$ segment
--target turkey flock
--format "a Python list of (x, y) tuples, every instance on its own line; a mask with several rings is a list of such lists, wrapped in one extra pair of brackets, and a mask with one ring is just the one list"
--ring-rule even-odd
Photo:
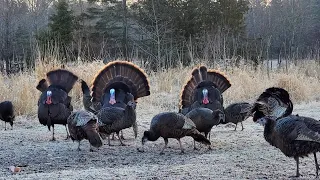
[[(159, 154), (164, 154), (169, 138), (176, 139), (180, 146), (181, 153), (185, 153), (180, 139), (188, 135), (194, 139), (193, 149), (198, 149), (196, 143), (201, 143), (211, 149), (210, 133), (213, 127), (221, 124), (234, 123), (236, 131), (239, 122), (242, 130), (244, 130), (242, 122), (251, 116), (255, 123), (264, 126), (264, 137), (267, 142), (279, 149), (286, 157), (293, 157), (296, 162), (296, 177), (300, 176), (299, 167), (299, 159), (313, 153), (316, 167), (316, 176), (318, 176), (319, 167), (316, 154), (320, 149), (320, 122), (312, 118), (292, 114), (293, 106), (288, 91), (278, 87), (271, 87), (265, 90), (253, 103), (243, 102), (234, 103), (224, 108), (223, 93), (231, 87), (231, 83), (225, 74), (217, 70), (208, 69), (204, 66), (200, 66), (193, 69), (189, 79), (181, 90), (178, 112), (163, 112), (156, 115), (152, 118), (149, 129), (144, 131), (141, 140), (142, 145), (136, 150), (143, 153), (147, 141), (157, 141), (161, 136), (164, 140), (164, 145)], [(124, 146), (122, 129), (132, 128), (136, 139), (138, 135), (138, 128), (136, 106), (139, 99), (150, 95), (150, 84), (146, 73), (135, 64), (125, 61), (114, 61), (105, 65), (94, 77), (90, 88), (86, 82), (73, 73), (65, 69), (52, 70), (46, 74), (46, 78), (40, 80), (36, 87), (41, 93), (38, 102), (38, 117), (40, 124), (47, 127), (52, 133), (51, 141), (55, 141), (55, 125), (64, 125), (66, 129), (66, 138), (79, 143), (78, 150), (80, 150), (80, 142), (85, 139), (90, 142), (90, 151), (96, 151), (103, 145), (103, 141), (108, 137), (108, 145), (111, 146), (111, 135), (113, 140), (117, 135), (120, 145)], [(5, 131), (8, 122), (12, 129), (15, 118), (13, 104), (9, 101), (0, 103), (0, 119), (5, 122)], [(83, 105), (84, 109), (75, 111), (71, 102), (70, 92), (76, 83), (80, 83), (83, 95)]]

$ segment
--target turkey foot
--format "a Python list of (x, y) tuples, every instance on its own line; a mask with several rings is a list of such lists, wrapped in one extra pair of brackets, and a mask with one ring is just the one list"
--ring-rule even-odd
[(55, 137), (51, 137), (53, 138), (49, 141), (56, 141), (56, 138)]
[(185, 151), (183, 150), (181, 150), (180, 154), (179, 152), (180, 155), (185, 154)]

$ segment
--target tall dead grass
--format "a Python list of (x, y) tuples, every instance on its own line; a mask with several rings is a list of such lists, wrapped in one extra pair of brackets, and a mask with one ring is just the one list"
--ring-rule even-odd
[[(313, 61), (312, 61), (295, 66), (289, 66), (287, 70), (281, 69), (273, 70), (269, 72), (269, 77), (265, 68), (258, 68), (257, 72), (244, 65), (240, 68), (228, 68), (227, 70), (218, 67), (216, 68), (225, 73), (231, 81), (232, 85), (224, 94), (225, 105), (233, 102), (244, 101), (252, 102), (257, 96), (267, 88), (272, 86), (276, 86), (284, 88), (288, 90), (294, 103), (306, 102), (311, 101), (318, 100), (320, 96), (320, 67)], [(40, 92), (35, 87), (40, 79), (45, 78), (45, 74), (49, 71), (61, 67), (60, 63), (54, 60), (49, 60), (46, 62), (38, 62), (34, 71), (24, 72), (10, 77), (4, 76), (0, 76), (0, 101), (8, 100), (13, 101), (17, 114), (22, 115), (36, 115), (37, 109), (37, 103)], [(155, 72), (149, 73), (149, 78), (151, 85), (151, 95), (140, 99), (138, 107), (143, 109), (153, 107), (163, 110), (174, 111), (178, 110), (179, 97), (180, 91), (184, 84), (190, 76), (191, 71), (194, 67), (178, 67), (178, 68), (163, 70), (159, 72)], [(101, 61), (91, 63), (85, 62), (80, 62), (64, 65), (66, 69), (71, 71), (90, 84), (94, 76), (104, 65)], [(73, 104), (76, 109), (82, 108), (82, 95), (80, 85), (78, 82), (70, 94), (73, 98)]]

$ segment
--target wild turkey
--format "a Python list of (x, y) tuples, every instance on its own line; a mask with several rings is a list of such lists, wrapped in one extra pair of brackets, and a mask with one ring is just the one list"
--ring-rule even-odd
[(220, 124), (224, 124), (231, 123), (236, 124), (235, 130), (236, 132), (237, 127), (237, 125), (240, 121), (242, 128), (241, 132), (242, 131), (244, 130), (243, 125), (242, 121), (243, 121), (250, 117), (251, 114), (250, 111), (252, 109), (252, 105), (249, 103), (245, 102), (241, 102), (239, 103), (235, 103), (231, 104), (225, 108), (224, 112), (225, 114), (225, 121)]
[(299, 157), (303, 158), (304, 157), (309, 155), (307, 154), (313, 153), (315, 158), (316, 172), (317, 178), (318, 176), (319, 166), (317, 161), (316, 152), (320, 152), (320, 122), (312, 118), (300, 116), (291, 115), (278, 119), (275, 117), (266, 116), (257, 120), (258, 123), (264, 125), (264, 139), (268, 142), (273, 146), (278, 148), (288, 157), (293, 157), (296, 162), (296, 177), (300, 177), (299, 168)]
[(289, 115), (292, 113), (293, 109), (293, 105), (290, 99), (289, 93), (285, 90), (281, 88), (273, 87), (266, 89), (258, 98), (253, 105), (251, 112), (252, 115), (253, 113), (253, 120), (254, 122), (258, 120), (260, 118), (266, 116), (272, 116), (278, 118), (284, 117)]
[(89, 140), (90, 145), (90, 151), (94, 151), (91, 147), (92, 146), (98, 148), (102, 146), (102, 141), (100, 136), (98, 132), (98, 117), (92, 113), (84, 110), (79, 110), (81, 111), (74, 112), (70, 115), (67, 121), (69, 130), (70, 136), (73, 141), (75, 141), (75, 140), (79, 142), (78, 149), (80, 152), (80, 144), (81, 140), (85, 139)]
[(119, 132), (124, 129), (131, 127), (136, 121), (136, 114), (135, 109), (136, 104), (133, 100), (133, 96), (129, 92), (128, 94), (132, 96), (132, 101), (129, 101), (125, 107), (125, 108), (110, 106), (112, 107), (103, 107), (99, 112), (97, 115), (99, 120), (98, 125), (99, 123), (99, 132), (108, 135), (108, 144), (110, 147), (110, 140), (109, 136), (110, 134), (115, 132), (117, 135), (121, 144), (121, 145), (125, 145), (122, 141), (119, 135)]
[(50, 132), (51, 125), (53, 130), (52, 140), (55, 141), (54, 132), (54, 124), (60, 124), (66, 126), (67, 136), (67, 140), (69, 136), (66, 125), (67, 124), (67, 120), (69, 116), (73, 110), (73, 106), (71, 104), (71, 97), (67, 95), (71, 90), (78, 79), (78, 77), (71, 72), (67, 70), (61, 69), (57, 69), (59, 70), (54, 70), (47, 73), (47, 79), (41, 79), (36, 88), (42, 92), (39, 99), (38, 104), (38, 114), (39, 122), (43, 125), (48, 127)]
[(231, 86), (230, 82), (225, 75), (220, 72), (216, 70), (209, 70), (204, 66), (200, 66), (199, 68), (195, 68), (192, 72), (192, 75), (183, 88), (180, 96), (179, 113), (186, 114), (194, 108), (201, 107), (210, 108), (208, 109), (214, 110), (218, 109), (223, 110), (223, 98), (222, 93), (226, 90)]
[[(150, 125), (150, 130), (144, 132), (144, 134), (142, 138), (142, 146), (145, 146), (144, 145), (147, 140), (150, 141), (156, 141), (159, 137), (163, 137), (165, 142), (165, 146), (161, 150), (160, 154), (164, 154), (164, 151), (167, 146), (168, 142), (168, 138), (174, 138), (178, 140), (180, 145), (181, 153), (185, 153), (181, 143), (180, 138), (187, 136), (191, 136), (195, 141), (200, 142), (207, 145), (211, 145), (210, 141), (203, 136), (196, 128), (196, 126), (191, 119), (190, 119), (183, 115), (179, 113), (173, 112), (165, 112), (157, 115), (153, 117), (153, 118)], [(142, 152), (145, 150), (143, 149), (139, 149), (137, 150)]]
[[(218, 109), (214, 111), (211, 110), (207, 108), (195, 108), (186, 114), (185, 116), (193, 121), (196, 126), (196, 129), (200, 132), (204, 132), (206, 139), (211, 130), (214, 125), (218, 125), (221, 122), (225, 121), (225, 117), (224, 113), (220, 110)], [(195, 140), (194, 143), (194, 149), (197, 150), (195, 143)], [(209, 149), (211, 149), (211, 146), (209, 146)]]
[[(98, 73), (95, 77), (92, 84), (92, 98), (90, 95), (90, 89), (86, 87), (86, 82), (82, 81), (82, 89), (84, 94), (84, 105), (86, 109), (93, 109), (94, 111), (98, 111), (102, 108), (109, 107), (119, 107), (124, 108), (129, 101), (127, 97), (127, 93), (133, 94), (135, 102), (139, 98), (150, 95), (150, 89), (149, 82), (147, 76), (142, 69), (132, 63), (125, 61), (113, 61), (104, 66)], [(132, 124), (134, 132), (136, 138), (138, 129), (136, 121)], [(91, 101), (88, 100), (91, 99)]]
[(14, 107), (11, 101), (5, 101), (0, 103), (0, 119), (4, 121), (5, 123), (5, 130), (8, 130), (6, 129), (6, 125), (7, 121), (11, 126), (11, 129), (13, 129), (13, 122), (15, 119), (14, 111)]

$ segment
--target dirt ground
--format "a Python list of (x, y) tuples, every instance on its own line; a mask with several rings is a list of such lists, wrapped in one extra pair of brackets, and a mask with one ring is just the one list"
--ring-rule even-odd
[[(148, 129), (152, 117), (161, 110), (147, 109), (138, 109), (139, 136), (134, 140), (132, 129), (125, 129), (124, 134), (126, 139), (124, 142), (130, 146), (119, 146), (119, 140), (111, 141), (115, 146), (105, 145), (96, 152), (89, 152), (89, 141), (82, 141), (82, 151), (77, 151), (77, 143), (70, 140), (65, 140), (66, 134), (64, 126), (56, 126), (56, 142), (49, 141), (51, 134), (46, 127), (39, 124), (37, 119), (18, 117), (13, 130), (4, 131), (4, 127), (1, 120), (0, 141), (0, 179), (85, 179), (210, 179), (286, 179), (295, 174), (295, 161), (291, 158), (287, 158), (277, 149), (269, 145), (263, 138), (263, 127), (253, 123), (251, 118), (244, 122), (245, 131), (241, 131), (241, 125), (236, 132), (233, 125), (221, 125), (213, 128), (211, 134), (211, 141), (214, 149), (209, 150), (204, 146), (198, 151), (193, 150), (193, 141), (189, 136), (182, 139), (183, 145), (186, 153), (181, 155), (178, 142), (174, 139), (169, 139), (169, 147), (163, 156), (159, 154), (161, 148), (164, 144), (163, 138), (153, 142), (147, 142), (144, 154), (136, 150), (141, 146), (141, 137), (144, 130)], [(294, 106), (294, 113), (319, 119), (320, 102), (316, 102)], [(299, 179), (315, 179), (315, 169), (313, 155), (300, 160), (300, 172), (303, 176)], [(13, 175), (7, 168), (12, 165), (21, 166), (22, 171)]]

